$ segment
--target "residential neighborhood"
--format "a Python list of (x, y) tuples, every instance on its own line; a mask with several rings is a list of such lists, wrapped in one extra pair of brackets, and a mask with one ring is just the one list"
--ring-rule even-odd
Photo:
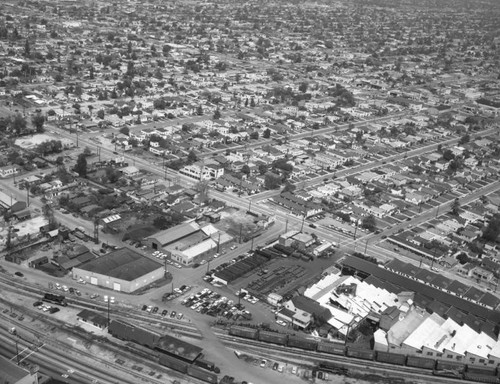
[[(86, 358), (49, 369), (50, 363), (31, 359), (28, 365), (4, 363), (9, 382), (35, 376), (60, 376), (69, 383), (76, 382), (73, 365), (83, 372), (96, 364), (89, 350), (106, 362), (112, 352), (116, 357), (112, 370), (87, 374), (91, 381), (155, 382), (170, 377), (172, 382), (247, 383), (297, 381), (370, 382), (370, 375), (405, 380), (404, 371), (383, 367), (385, 363), (408, 367), (421, 383), (433, 376), (497, 383), (500, 372), (500, 239), (500, 4), (492, 0), (446, 0), (417, 2), (398, 0), (232, 2), (228, 1), (90, 0), (6, 0), (0, 6), (0, 282), (6, 294), (0, 296), (0, 325), (30, 350), (35, 340), (59, 354), (73, 340), (83, 340), (68, 353)], [(66, 307), (60, 311), (31, 303), (34, 294), (42, 294), (41, 301)], [(43, 337), (48, 328), (61, 344), (51, 344)], [(343, 364), (325, 359), (325, 352), (341, 356)], [(145, 367), (145, 353), (154, 354), (154, 366)], [(16, 354), (6, 347), (0, 352), (8, 361)], [(34, 319), (30, 328), (20, 317)], [(97, 339), (114, 344), (108, 350)], [(359, 364), (359, 371), (345, 364)]]

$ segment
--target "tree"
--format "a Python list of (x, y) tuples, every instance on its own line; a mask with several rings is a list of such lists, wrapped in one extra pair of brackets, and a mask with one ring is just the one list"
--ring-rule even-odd
[(44, 126), (45, 119), (43, 115), (39, 113), (38, 113), (32, 117), (32, 123), (35, 128), (37, 133), (43, 133), (44, 131), (43, 125)]
[(48, 222), (49, 229), (50, 231), (55, 229), (59, 226), (57, 221), (55, 218), (54, 213), (52, 207), (48, 204), (46, 204), (42, 206), (42, 212), (45, 218)]
[(105, 115), (105, 113), (103, 109), (99, 109), (101, 110), (97, 111), (97, 117), (101, 119), (101, 120), (104, 119)]
[(267, 172), (265, 175), (264, 184), (265, 188), (269, 190), (277, 189), (281, 184), (281, 178), (280, 176), (276, 174), (271, 172)]
[(363, 217), (361, 227), (373, 232), (376, 228), (376, 221), (374, 216), (370, 214), (370, 215), (365, 216)]
[(447, 161), (450, 161), (454, 159), (456, 157), (450, 149), (446, 149), (443, 153), (443, 159)]
[(289, 182), (286, 182), (284, 188), (283, 187), (282, 193), (288, 192), (292, 192), (296, 189), (296, 185), (293, 184)]
[(496, 214), (491, 217), (491, 218), (487, 226), (483, 232), (482, 236), (485, 240), (495, 242), (498, 237), (500, 233), (500, 214)]
[(458, 198), (455, 198), (451, 206), (451, 213), (456, 216), (458, 216), (460, 212), (460, 202)]
[(259, 135), (258, 131), (252, 131), (254, 132), (250, 133), (249, 137), (251, 138), (249, 139), (257, 140), (259, 139)]
[(124, 126), (124, 128), (123, 126), (120, 130), (120, 134), (121, 133), (128, 136), (130, 132), (130, 131), (129, 127)]
[(87, 162), (85, 153), (83, 153), (79, 155), (76, 163), (74, 169), (74, 171), (78, 173), (80, 177), (86, 177), (87, 175)]
[(458, 255), (457, 256), (456, 258), (459, 263), (463, 265), (469, 262), (471, 260), (465, 252), (463, 252)]
[(105, 170), (107, 179), (111, 183), (115, 183), (119, 180), (121, 175), (119, 171), (112, 167), (108, 166)]
[(268, 172), (269, 168), (267, 164), (259, 164), (258, 169), (259, 173), (262, 175), (266, 174)]
[(299, 91), (303, 92), (301, 93), (306, 93), (308, 88), (308, 83), (306, 82), (302, 82), (299, 86)]
[(14, 133), (18, 135), (20, 134), (26, 129), (27, 123), (25, 119), (22, 115), (18, 113), (19, 114), (14, 115), (14, 116), (11, 121), (11, 126)]
[(241, 168), (241, 172), (246, 175), (249, 176), (251, 172), (250, 167), (246, 164), (244, 164)]
[(263, 132), (263, 138), (267, 138), (266, 139), (270, 138), (271, 132), (269, 128), (266, 128)]
[(201, 204), (204, 204), (208, 202), (209, 192), (209, 190), (210, 186), (208, 181), (204, 180), (205, 181), (199, 181), (195, 186), (195, 190), (198, 192), (199, 196), (199, 200)]
[(204, 111), (203, 112), (203, 107), (200, 105), (198, 105), (196, 112), (199, 116), (203, 115)]
[(221, 114), (219, 109), (216, 109), (213, 115), (213, 119), (217, 120), (221, 118)]
[(188, 155), (187, 159), (188, 163), (192, 164), (198, 160), (196, 153), (192, 150), (191, 150)]

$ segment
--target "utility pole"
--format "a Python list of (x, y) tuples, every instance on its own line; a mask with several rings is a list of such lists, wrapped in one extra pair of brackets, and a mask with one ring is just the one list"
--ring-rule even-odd
[(239, 242), (241, 245), (242, 235), (242, 224), (240, 224), (239, 238)]
[(107, 322), (109, 328), (110, 322), (110, 297), (108, 297), (107, 304)]
[(354, 240), (356, 240), (356, 236), (358, 227), (359, 220), (357, 218), (356, 222), (355, 231), (353, 237)]
[(26, 183), (27, 199), (27, 206), (28, 208), (30, 204), (29, 197), (29, 186), (30, 188), (29, 182)]
[(364, 255), (366, 255), (368, 242), (368, 240), (367, 238), (365, 245)]
[(305, 212), (304, 212), (302, 220), (300, 232), (304, 231), (303, 230), (305, 220), (306, 214)]
[(220, 231), (218, 235), (217, 248), (217, 253), (219, 253), (220, 249)]

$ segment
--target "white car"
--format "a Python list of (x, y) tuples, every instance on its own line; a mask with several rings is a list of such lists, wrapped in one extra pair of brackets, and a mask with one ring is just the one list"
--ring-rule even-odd
[(287, 322), (284, 321), (279, 319), (280, 320), (276, 320), (276, 323), (279, 325), (286, 327), (288, 325)]
[(108, 297), (109, 296), (105, 295), (103, 297), (104, 302), (108, 302)]
[(160, 254), (160, 251), (156, 251), (152, 253), (152, 256), (156, 256)]
[(110, 303), (113, 304), (115, 303), (115, 298), (114, 297), (110, 297)]

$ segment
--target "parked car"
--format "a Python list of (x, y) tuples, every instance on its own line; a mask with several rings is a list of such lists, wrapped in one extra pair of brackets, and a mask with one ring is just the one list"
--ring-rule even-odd
[(176, 311), (172, 311), (170, 315), (170, 318), (175, 318), (176, 316)]
[(147, 305), (143, 305), (141, 309), (142, 311), (146, 311), (148, 307)]
[(168, 313), (168, 309), (167, 311), (166, 309), (162, 311), (161, 315), (162, 317), (166, 317)]
[(15, 275), (20, 277), (24, 277), (24, 274), (20, 272), (15, 272)]

